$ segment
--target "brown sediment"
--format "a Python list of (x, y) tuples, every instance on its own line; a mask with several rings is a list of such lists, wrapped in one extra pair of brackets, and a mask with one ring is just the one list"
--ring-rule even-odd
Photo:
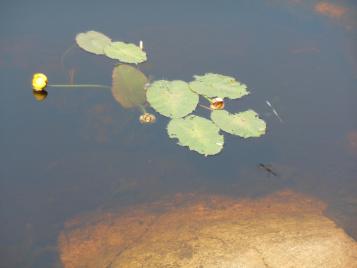
[(350, 131), (347, 135), (348, 150), (354, 153), (357, 153), (357, 130), (353, 130), (355, 131)]
[(343, 6), (327, 2), (319, 2), (314, 6), (314, 10), (318, 13), (324, 15), (334, 18), (340, 18), (346, 14), (347, 12), (347, 8), (343, 7)]
[(259, 199), (235, 199), (222, 196), (198, 196), (194, 194), (179, 194), (172, 198), (129, 208), (126, 212), (100, 212), (74, 219), (68, 222), (59, 237), (59, 251), (61, 260), (65, 268), (78, 267), (131, 267), (255, 267), (357, 267), (357, 243), (336, 226), (334, 222), (324, 216), (325, 204), (318, 200), (289, 190), (285, 190)]

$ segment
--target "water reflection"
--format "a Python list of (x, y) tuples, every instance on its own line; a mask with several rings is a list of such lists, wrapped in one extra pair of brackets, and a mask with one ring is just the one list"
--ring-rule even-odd
[(38, 101), (40, 101), (40, 102), (45, 100), (48, 94), (49, 93), (45, 90), (38, 91), (34, 90), (33, 89), (33, 94), (34, 98)]

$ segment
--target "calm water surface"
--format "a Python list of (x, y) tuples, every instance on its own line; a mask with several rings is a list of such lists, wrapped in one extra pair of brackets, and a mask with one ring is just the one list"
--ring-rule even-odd
[[(353, 0), (329, 2), (328, 8), (319, 6), (319, 1), (259, 1), (236, 1), (138, 1), (106, 1), (102, 2), (60, 1), (2, 2), (0, 10), (0, 103), (0, 267), (60, 267), (56, 250), (56, 240), (64, 222), (75, 215), (101, 207), (125, 207), (135, 203), (145, 202), (180, 192), (197, 192), (221, 194), (237, 197), (256, 197), (287, 188), (315, 196), (328, 204), (328, 215), (357, 240), (357, 89), (357, 7)], [(193, 75), (214, 72), (233, 76), (248, 85), (252, 95), (227, 104), (230, 111), (239, 111), (254, 108), (268, 124), (268, 133), (261, 138), (248, 140), (226, 135), (225, 147), (221, 154), (206, 158), (177, 145), (166, 135), (167, 120), (159, 116), (156, 125), (144, 126), (138, 122), (139, 111), (123, 109), (113, 98), (110, 91), (87, 89), (68, 90), (51, 88), (45, 102), (37, 102), (32, 95), (31, 78), (34, 72), (45, 72), (51, 83), (68, 83), (71, 72), (76, 83), (111, 84), (111, 72), (116, 61), (86, 53), (77, 48), (70, 50), (61, 66), (61, 56), (73, 43), (76, 33), (93, 29), (103, 32), (114, 39), (137, 43), (143, 39), (149, 60), (138, 68), (153, 79), (182, 79), (189, 82)], [(272, 176), (258, 167), (259, 163), (270, 165), (279, 176)], [(266, 100), (270, 101), (283, 119), (282, 124), (266, 104)]]

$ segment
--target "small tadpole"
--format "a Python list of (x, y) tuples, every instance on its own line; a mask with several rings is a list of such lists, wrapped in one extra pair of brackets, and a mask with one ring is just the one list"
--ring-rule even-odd
[(274, 171), (273, 172), (272, 168), (265, 164), (261, 163), (259, 163), (258, 166), (263, 169), (270, 174), (276, 177), (279, 175)]

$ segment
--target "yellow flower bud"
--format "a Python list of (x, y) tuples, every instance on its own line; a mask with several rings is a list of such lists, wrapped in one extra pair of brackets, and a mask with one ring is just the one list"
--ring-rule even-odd
[(142, 114), (139, 118), (140, 123), (145, 124), (150, 124), (155, 123), (156, 119), (155, 115), (149, 113), (146, 113)]
[(210, 108), (213, 110), (220, 110), (224, 108), (225, 104), (224, 105), (224, 100), (221, 98), (216, 98), (214, 99), (213, 99), (210, 105)]
[(48, 80), (45, 74), (41, 73), (37, 73), (33, 75), (32, 84), (34, 91), (43, 91), (46, 86), (47, 86)]

